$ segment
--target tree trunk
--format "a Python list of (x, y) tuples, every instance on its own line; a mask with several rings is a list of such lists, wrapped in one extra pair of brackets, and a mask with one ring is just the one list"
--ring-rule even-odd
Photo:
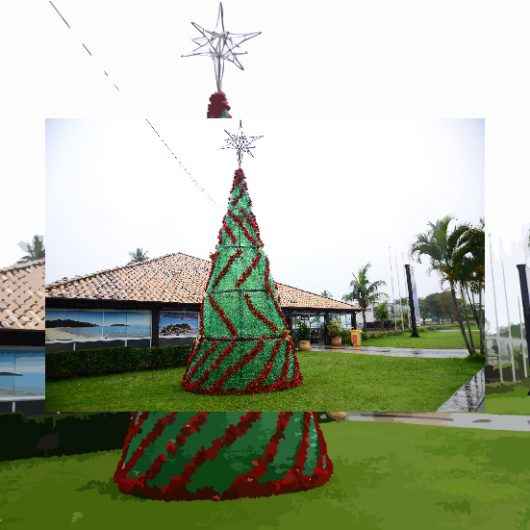
[(486, 349), (485, 340), (485, 312), (482, 306), (482, 288), (480, 288), (479, 293), (479, 319), (481, 323), (480, 330), (480, 337), (481, 341), (480, 346), (481, 355), (485, 355), (485, 347)]
[(471, 347), (467, 336), (458, 304), (456, 293), (455, 285), (453, 281), (450, 281), (450, 289), (456, 318), (461, 331), (462, 335), (464, 339), (465, 345), (470, 355), (474, 355), (474, 351)]
[(462, 299), (464, 306), (464, 313), (463, 318), (469, 334), (469, 339), (471, 347), (473, 351), (474, 354), (475, 352), (475, 346), (473, 337), (470, 323), (468, 318), (467, 317), (467, 304), (466, 297), (463, 284), (460, 284), (460, 288)]
[(363, 327), (363, 329), (366, 329), (366, 314), (365, 310), (362, 310)]
[(474, 318), (477, 324), (478, 329), (479, 329), (480, 349), (481, 354), (484, 355), (485, 351), (485, 347), (484, 340), (485, 339), (483, 331), (484, 331), (483, 315), (482, 306), (482, 291), (479, 286), (478, 301), (478, 310), (476, 309), (474, 296), (473, 291), (466, 288), (473, 312)]

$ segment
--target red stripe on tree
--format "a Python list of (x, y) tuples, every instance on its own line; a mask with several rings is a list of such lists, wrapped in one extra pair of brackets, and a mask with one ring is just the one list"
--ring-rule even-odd
[(174, 489), (179, 489), (186, 486), (192, 476), (201, 465), (206, 461), (215, 459), (222, 449), (233, 444), (236, 440), (244, 435), (248, 430), (261, 416), (261, 412), (246, 412), (240, 419), (237, 425), (231, 425), (224, 431), (223, 435), (214, 440), (208, 448), (201, 448), (184, 468), (182, 474), (173, 477), (167, 487), (168, 492)]
[(248, 391), (255, 390), (260, 387), (269, 375), (272, 369), (274, 362), (284, 340), (282, 336), (274, 345), (270, 357), (263, 369), (256, 379), (255, 379), (248, 384), (245, 390)]
[(212, 307), (216, 312), (226, 326), (233, 337), (237, 336), (237, 330), (234, 325), (227, 316), (223, 309), (217, 302), (211, 294), (208, 294), (208, 299)]
[(239, 476), (234, 480), (226, 494), (230, 496), (232, 492), (238, 491), (239, 495), (246, 489), (250, 493), (254, 486), (254, 482), (259, 478), (265, 474), (269, 465), (273, 460), (276, 455), (280, 441), (283, 439), (285, 431), (293, 414), (292, 412), (281, 412), (278, 416), (276, 429), (266, 446), (262, 455), (258, 460), (253, 462), (253, 468), (248, 472)]
[(238, 249), (235, 253), (230, 256), (225, 265), (218, 275), (215, 279), (211, 287), (212, 289), (216, 287), (219, 283), (222, 278), (227, 274), (236, 259), (242, 256), (242, 249)]
[(140, 443), (138, 447), (124, 467), (124, 471), (127, 472), (135, 465), (142, 456), (144, 452), (164, 431), (167, 425), (171, 424), (176, 418), (176, 411), (165, 416), (159, 420), (148, 434)]
[(193, 367), (187, 371), (184, 377), (184, 381), (190, 381), (193, 376), (200, 367), (205, 363), (208, 358), (216, 349), (218, 345), (218, 340), (212, 340), (211, 345), (203, 354), (202, 356)]
[(221, 376), (211, 387), (212, 392), (220, 390), (224, 385), (229, 378), (236, 373), (247, 364), (253, 360), (256, 356), (259, 353), (263, 350), (264, 342), (263, 338), (259, 340), (255, 347), (251, 350), (242, 358), (237, 362), (225, 370), (225, 371)]
[(125, 459), (129, 449), (130, 443), (140, 430), (143, 424), (149, 415), (149, 412), (144, 412), (140, 413), (137, 413), (137, 417), (135, 422), (131, 424), (125, 437), (123, 445), (122, 453), (118, 464), (117, 469), (120, 469)]
[(230, 354), (233, 350), (236, 343), (236, 339), (234, 338), (221, 353), (203, 374), (195, 382), (191, 383), (188, 381), (183, 382), (183, 386), (187, 389), (192, 391), (201, 386), (207, 381), (211, 374), (213, 372), (219, 368), (219, 367)]
[(238, 279), (235, 284), (236, 288), (239, 288), (248, 278), (252, 272), (257, 266), (261, 258), (261, 254), (257, 253), (255, 257), (253, 259), (251, 263), (245, 270), (241, 276)]
[(246, 227), (241, 219), (231, 211), (229, 210), (227, 214), (241, 229), (243, 233), (249, 242), (254, 246), (261, 246), (256, 240), (250, 233)]
[(254, 306), (250, 297), (248, 293), (245, 293), (244, 298), (248, 308), (254, 316), (265, 324), (273, 333), (277, 333), (278, 329), (276, 325)]
[[(200, 427), (204, 424), (208, 416), (208, 412), (199, 412), (192, 417), (186, 424), (182, 426), (174, 441), (173, 440), (169, 440), (166, 445), (166, 450), (169, 455), (174, 455), (176, 452), (178, 447), (182, 447), (191, 435), (199, 431)], [(153, 480), (159, 473), (163, 465), (168, 459), (165, 453), (161, 453), (154, 461), (148, 470), (141, 476), (147, 481)]]

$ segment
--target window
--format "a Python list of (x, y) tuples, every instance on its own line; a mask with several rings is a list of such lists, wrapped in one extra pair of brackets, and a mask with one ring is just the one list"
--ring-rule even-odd
[(47, 309), (46, 314), (46, 345), (49, 352), (71, 349), (81, 349), (116, 346), (149, 346), (151, 342), (151, 312), (135, 310), (105, 310)]
[(197, 312), (187, 311), (161, 311), (159, 322), (159, 336), (160, 346), (180, 342), (186, 339), (190, 340), (198, 335), (199, 317)]
[(4, 348), (0, 347), (0, 401), (8, 401), (20, 399), (44, 399), (45, 387), (45, 354), (44, 349), (34, 348), (29, 349), (15, 348)]

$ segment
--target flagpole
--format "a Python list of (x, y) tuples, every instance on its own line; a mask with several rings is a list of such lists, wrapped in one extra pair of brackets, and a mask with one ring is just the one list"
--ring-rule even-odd
[(389, 253), (389, 263), (391, 284), (392, 302), (392, 309), (394, 324), (394, 328), (397, 332), (397, 321), (396, 317), (395, 298), (395, 293), (394, 280), (392, 264), (391, 252), (391, 248), (390, 246), (388, 247)]
[(511, 320), (507, 290), (504, 264), (503, 257), (502, 245), (500, 245), (500, 259), (502, 276), (503, 280), (503, 284), (505, 299), (505, 304), (506, 314), (508, 322), (509, 346), (510, 355), (512, 367), (512, 373), (513, 381), (516, 382), (516, 377), (514, 355), (512, 328)]
[(496, 291), (494, 270), (494, 266), (492, 245), (491, 238), (492, 240), (491, 232), (489, 235), (490, 265), (491, 271), (491, 280), (494, 303), (494, 309), (496, 328), (496, 332), (497, 352), (499, 369), (500, 381), (502, 383), (504, 382), (503, 377), (502, 360), (500, 339), (499, 334), (499, 322)]

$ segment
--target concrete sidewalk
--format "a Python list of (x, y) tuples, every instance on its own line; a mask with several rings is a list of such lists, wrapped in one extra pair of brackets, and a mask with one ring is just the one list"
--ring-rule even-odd
[(469, 355), (466, 349), (423, 349), (401, 348), (379, 347), (367, 347), (363, 346), (359, 349), (356, 349), (350, 346), (342, 346), (339, 348), (333, 348), (326, 346), (321, 349), (328, 350), (334, 350), (338, 352), (342, 351), (368, 355), (379, 355), (393, 357), (407, 357), (430, 358), (465, 358)]
[(347, 416), (347, 421), (362, 422), (399, 423), (436, 426), (493, 430), (500, 430), (524, 432), (530, 432), (530, 416), (518, 415), (500, 415), (476, 413), (442, 413), (440, 412), (430, 413), (361, 413), (349, 412)]

